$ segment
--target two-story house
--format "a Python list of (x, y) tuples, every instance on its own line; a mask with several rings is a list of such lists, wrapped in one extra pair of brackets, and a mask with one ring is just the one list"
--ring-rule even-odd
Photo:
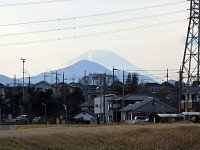
[(200, 87), (194, 86), (188, 86), (184, 87), (184, 88), (182, 92), (184, 96), (184, 99), (181, 100), (181, 110), (184, 112), (199, 112), (200, 110)]

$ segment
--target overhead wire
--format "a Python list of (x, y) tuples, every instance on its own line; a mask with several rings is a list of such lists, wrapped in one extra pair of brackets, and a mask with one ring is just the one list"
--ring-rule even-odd
[(76, 36), (63, 37), (59, 38), (46, 39), (42, 40), (28, 41), (14, 43), (0, 44), (1, 48), (2, 46), (6, 46), (19, 45), (25, 44), (42, 43), (44, 42), (57, 41), (61, 40), (74, 39), (88, 37), (100, 35), (102, 35), (114, 33), (123, 32), (133, 30), (141, 29), (146, 28), (155, 27), (168, 24), (176, 23), (181, 22), (187, 20), (185, 19), (181, 20), (177, 20), (168, 22), (166, 22), (155, 24), (148, 25), (144, 26), (140, 26), (131, 28), (121, 29), (113, 30), (102, 32), (95, 33), (89, 34), (80, 35)]
[(181, 11), (176, 11), (165, 13), (158, 14), (154, 15), (145, 16), (143, 17), (133, 18), (121, 20), (107, 22), (92, 24), (85, 25), (73, 27), (61, 28), (60, 28), (45, 30), (34, 31), (28, 32), (13, 33), (9, 34), (0, 34), (0, 37), (12, 36), (21, 35), (33, 34), (38, 33), (52, 32), (56, 31), (67, 30), (80, 28), (84, 28), (98, 26), (106, 25), (111, 24), (117, 23), (134, 21), (139, 20), (146, 19), (163, 16), (179, 13), (187, 11), (185, 10), (179, 10)]
[(47, 0), (45, 1), (39, 1), (31, 2), (17, 3), (13, 3), (1, 4), (0, 7), (6, 7), (17, 6), (28, 5), (37, 4), (52, 3), (59, 2), (70, 1), (72, 0)]
[(116, 11), (109, 12), (103, 13), (94, 14), (88, 15), (79, 16), (64, 18), (54, 19), (42, 20), (38, 21), (22, 22), (17, 23), (5, 24), (0, 24), (0, 26), (14, 26), (19, 25), (34, 24), (41, 23), (50, 22), (61, 21), (75, 19), (87, 18), (92, 17), (102, 16), (106, 15), (110, 15), (115, 14), (128, 12), (140, 10), (153, 8), (166, 6), (171, 5), (173, 5), (185, 2), (186, 1), (178, 1), (180, 2), (169, 3), (158, 5), (151, 6), (145, 7), (143, 7), (131, 9)]

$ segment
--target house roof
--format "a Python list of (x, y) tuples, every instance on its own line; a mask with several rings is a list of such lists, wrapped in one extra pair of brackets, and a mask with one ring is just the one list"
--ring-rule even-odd
[(4, 87), (6, 86), (1, 83), (0, 84), (0, 87)]
[(152, 112), (152, 108), (154, 107), (155, 111), (162, 112), (160, 111), (167, 112), (176, 112), (178, 111), (174, 108), (154, 98), (149, 98), (145, 99), (146, 100), (139, 102), (134, 103), (136, 104), (131, 104), (119, 110), (122, 111), (132, 111), (130, 112), (134, 111), (132, 112), (141, 111)]
[(94, 99), (91, 99), (86, 101), (79, 106), (83, 107), (94, 107)]
[(36, 86), (44, 84), (43, 85), (51, 86), (51, 84), (50, 84), (45, 81), (41, 81), (35, 84), (33, 85)]
[(134, 94), (128, 94), (130, 95), (122, 96), (116, 96), (111, 99), (112, 100), (116, 101), (120, 100), (129, 101), (142, 101), (146, 99), (152, 97), (148, 95)]
[(145, 86), (148, 87), (158, 87), (159, 85), (159, 87), (163, 86), (157, 83), (146, 83)]
[(142, 101), (150, 97), (149, 95), (143, 95), (135, 94), (131, 94), (126, 96), (125, 96), (123, 100), (131, 100)]
[(95, 117), (98, 115), (94, 114), (94, 112), (90, 110), (84, 110), (80, 111), (72, 116), (75, 116), (83, 112), (84, 112)]
[(72, 82), (68, 84), (72, 87), (77, 87), (83, 89), (84, 89), (85, 86), (83, 84), (79, 83)]
[(200, 91), (200, 87), (190, 86), (186, 86), (185, 89), (186, 91), (184, 92), (189, 93), (199, 93)]

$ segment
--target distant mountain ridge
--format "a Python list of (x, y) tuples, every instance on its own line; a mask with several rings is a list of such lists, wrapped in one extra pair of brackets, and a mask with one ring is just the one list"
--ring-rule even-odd
[(0, 75), (0, 83), (3, 83), (1, 84), (6, 85), (8, 83), (13, 83), (14, 81), (15, 80), (4, 75)]
[(133, 65), (126, 60), (121, 57), (113, 52), (109, 50), (90, 50), (77, 57), (66, 63), (65, 65), (70, 65), (81, 60), (83, 60), (85, 59), (102, 65), (111, 70), (112, 70), (113, 66), (116, 68), (123, 69), (127, 69), (131, 70), (136, 69), (138, 70), (139, 68)]
[[(131, 70), (138, 70), (139, 68), (133, 65), (121, 57), (115, 54), (114, 52), (106, 50), (93, 50), (82, 54), (82, 55), (73, 59), (69, 62), (67, 62), (71, 65), (66, 65), (66, 67), (59, 68), (56, 70), (48, 71), (50, 72), (41, 73), (35, 76), (31, 77), (31, 83), (36, 83), (44, 80), (50, 83), (55, 83), (56, 77), (55, 73), (57, 72), (59, 82), (62, 82), (63, 78), (63, 73), (65, 82), (69, 82), (76, 81), (80, 78), (82, 78), (85, 74), (85, 72), (87, 76), (90, 73), (103, 73), (112, 74), (113, 72), (112, 73), (113, 66), (118, 69), (123, 69), (115, 71), (115, 75), (120, 76), (122, 76), (122, 71), (124, 68), (128, 68)], [(151, 82), (155, 82), (155, 81), (143, 73), (138, 75), (140, 82), (145, 81)], [(0, 76), (0, 83), (6, 85), (6, 83), (13, 83), (14, 79), (9, 78), (5, 76)], [(22, 77), (16, 80), (22, 82)], [(126, 77), (128, 73), (125, 69), (125, 77)], [(25, 82), (28, 83), (28, 78), (25, 78)]]
[[(63, 74), (64, 72), (64, 76), (65, 82), (69, 82), (74, 80), (78, 80), (78, 79), (83, 77), (85, 74), (94, 73), (105, 73), (105, 70), (107, 73), (111, 73), (111, 71), (105, 67), (101, 65), (94, 62), (90, 61), (84, 59), (64, 68), (58, 69), (58, 70), (54, 70), (49, 72), (46, 72), (45, 75), (47, 78), (45, 80), (49, 82), (50, 83), (54, 83), (56, 79), (55, 80), (55, 75), (56, 71), (57, 71), (59, 81), (61, 82), (63, 79)], [(30, 80), (34, 83), (41, 81), (41, 79), (44, 80), (44, 74), (45, 73), (43, 73), (36, 76), (32, 79)]]

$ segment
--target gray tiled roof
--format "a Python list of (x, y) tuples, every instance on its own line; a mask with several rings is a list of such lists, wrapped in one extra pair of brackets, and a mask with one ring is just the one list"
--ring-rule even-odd
[(93, 99), (86, 101), (79, 106), (86, 107), (93, 106), (94, 108), (94, 99)]
[(120, 111), (130, 111), (142, 106), (143, 105), (153, 100), (153, 98), (149, 98), (141, 102), (137, 102), (134, 104), (130, 104), (127, 106), (121, 109)]
[(130, 94), (125, 96), (121, 96), (113, 97), (111, 100), (117, 101), (116, 100), (133, 101), (142, 101), (150, 97), (149, 95), (145, 95), (135, 94)]
[(200, 91), (200, 87), (188, 86), (185, 87), (185, 88), (188, 94), (189, 93), (196, 93)]
[(146, 104), (151, 102), (152, 101), (153, 101), (160, 104), (161, 105), (165, 107), (170, 108), (169, 110), (173, 111), (177, 111), (177, 110), (170, 106), (154, 98), (148, 98), (143, 101), (139, 102), (138, 102), (134, 104), (131, 104), (119, 110), (122, 111), (133, 111), (145, 105)]

